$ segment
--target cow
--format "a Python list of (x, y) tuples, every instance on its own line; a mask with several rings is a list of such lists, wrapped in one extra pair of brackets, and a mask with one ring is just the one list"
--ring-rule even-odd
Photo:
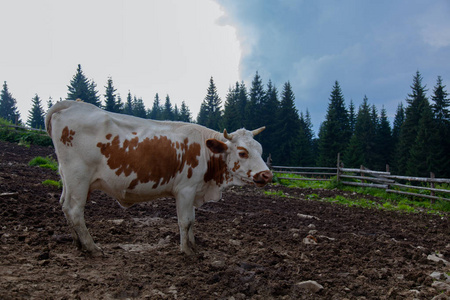
[(74, 242), (79, 248), (94, 255), (103, 255), (101, 248), (95, 244), (86, 227), (84, 216), (84, 209), (91, 190), (101, 190), (114, 198), (125, 208), (137, 203), (150, 201), (162, 197), (175, 197), (180, 238), (180, 250), (188, 255), (194, 254), (196, 249), (193, 228), (195, 217), (195, 208), (208, 201), (218, 201), (221, 197), (221, 190), (230, 185), (254, 185), (261, 187), (272, 181), (272, 173), (261, 158), (262, 147), (253, 137), (261, 132), (265, 127), (250, 131), (242, 128), (230, 134), (225, 130), (221, 133), (196, 124), (180, 122), (148, 120), (126, 115), (108, 112), (88, 103), (66, 100), (54, 104), (46, 115), (46, 130), (52, 139), (59, 164), (59, 172), (63, 186), (60, 203), (70, 228)]

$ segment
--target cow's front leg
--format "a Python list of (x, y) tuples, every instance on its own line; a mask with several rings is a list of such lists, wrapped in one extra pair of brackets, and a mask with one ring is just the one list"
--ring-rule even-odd
[(195, 209), (193, 205), (195, 192), (196, 191), (189, 190), (182, 192), (180, 192), (176, 198), (176, 202), (178, 222), (180, 233), (180, 247), (181, 251), (189, 255), (195, 254), (196, 247), (194, 233), (193, 229), (195, 220)]

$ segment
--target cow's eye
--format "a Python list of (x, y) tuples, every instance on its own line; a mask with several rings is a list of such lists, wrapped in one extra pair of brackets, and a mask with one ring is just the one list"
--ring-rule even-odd
[(246, 152), (239, 152), (239, 155), (240, 157), (245, 159), (248, 158), (248, 153)]

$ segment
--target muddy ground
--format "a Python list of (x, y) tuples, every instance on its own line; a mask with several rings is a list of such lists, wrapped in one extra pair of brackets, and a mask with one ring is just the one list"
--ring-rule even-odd
[[(450, 262), (450, 225), (449, 216), (413, 214), (346, 207), (318, 201), (306, 200), (306, 196), (313, 193), (323, 197), (332, 197), (342, 191), (294, 189), (272, 186), (263, 189), (234, 187), (224, 192), (222, 201), (204, 204), (196, 213), (197, 257), (187, 257), (179, 252), (179, 238), (174, 199), (163, 199), (123, 209), (113, 200), (101, 192), (94, 192), (86, 208), (87, 225), (96, 242), (105, 250), (105, 256), (94, 258), (76, 249), (72, 242), (64, 216), (58, 203), (60, 192), (58, 188), (41, 184), (44, 179), (58, 180), (58, 175), (51, 170), (27, 166), (32, 157), (52, 155), (54, 149), (34, 146), (28, 148), (0, 141), (0, 245), (0, 299), (281, 299), (433, 299), (448, 299), (450, 292), (440, 291), (446, 287), (435, 283), (445, 281), (445, 274), (436, 280), (429, 275), (434, 272), (449, 273), (450, 267), (445, 261), (432, 262), (430, 254)], [(263, 190), (282, 190), (291, 197), (267, 196)], [(300, 283), (309, 280), (316, 281), (320, 286), (317, 290), (302, 287)], [(350, 197), (363, 197), (353, 193)]]

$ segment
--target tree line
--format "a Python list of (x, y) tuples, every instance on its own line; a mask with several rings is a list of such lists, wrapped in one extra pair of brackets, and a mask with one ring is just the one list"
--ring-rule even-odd
[[(112, 78), (108, 78), (102, 103), (95, 83), (84, 75), (80, 64), (77, 71), (70, 82), (66, 99), (72, 100), (81, 99), (111, 112), (122, 113), (150, 119), (194, 122), (212, 129), (221, 131), (225, 128), (230, 132), (243, 127), (250, 129), (266, 126), (265, 132), (255, 138), (263, 145), (265, 159), (270, 154), (274, 164), (279, 165), (304, 166), (336, 166), (337, 153), (341, 153), (342, 161), (346, 167), (357, 167), (361, 165), (376, 170), (383, 170), (388, 163), (392, 172), (412, 176), (428, 176), (431, 171), (438, 177), (450, 177), (450, 99), (439, 75), (430, 98), (426, 95), (428, 90), (422, 83), (422, 76), (418, 70), (414, 76), (410, 94), (406, 97), (406, 105), (399, 103), (392, 126), (388, 120), (387, 113), (384, 107), (379, 108), (369, 103), (369, 99), (365, 96), (361, 105), (357, 109), (351, 100), (347, 106), (338, 80), (334, 83), (330, 95), (325, 120), (321, 123), (317, 137), (315, 137), (309, 112), (299, 112), (295, 106), (295, 97), (290, 82), (284, 83), (280, 93), (270, 80), (264, 85), (260, 76), (256, 73), (249, 88), (242, 82), (237, 82), (227, 92), (224, 104), (219, 96), (212, 76), (196, 120), (194, 120), (188, 107), (183, 100), (180, 107), (172, 105), (168, 94), (163, 102), (156, 93), (151, 108), (146, 109), (142, 98), (128, 94), (124, 102), (116, 92)], [(0, 117), (14, 122), (20, 115), (17, 109), (15, 100), (9, 92), (5, 81), (0, 97)], [(28, 127), (43, 128), (45, 112), (39, 95), (34, 96), (27, 122)], [(48, 108), (52, 105), (51, 97), (48, 102)]]

